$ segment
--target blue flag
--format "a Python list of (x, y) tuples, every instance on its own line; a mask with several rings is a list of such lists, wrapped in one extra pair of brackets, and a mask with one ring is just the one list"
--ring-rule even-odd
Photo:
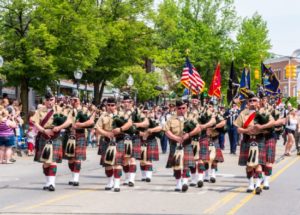
[(242, 100), (241, 109), (242, 111), (245, 108), (246, 104), (246, 100), (247, 96), (246, 95), (248, 91), (249, 89), (250, 91), (250, 71), (245, 68), (244, 67), (242, 74), (240, 82), (240, 100)]
[(271, 68), (267, 68), (263, 63), (261, 63), (262, 79), (262, 85), (264, 86), (266, 93), (270, 95), (270, 94), (274, 94), (278, 93), (279, 87), (279, 81), (276, 75), (272, 70)]

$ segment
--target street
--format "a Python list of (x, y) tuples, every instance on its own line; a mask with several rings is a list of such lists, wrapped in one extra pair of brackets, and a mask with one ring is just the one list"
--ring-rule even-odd
[(104, 174), (104, 169), (99, 166), (99, 158), (96, 148), (88, 148), (88, 160), (83, 162), (79, 187), (68, 186), (68, 182), (71, 177), (66, 160), (58, 166), (58, 171), (55, 192), (43, 191), (44, 179), (41, 164), (33, 162), (31, 157), (22, 156), (14, 165), (0, 165), (0, 214), (273, 214), (299, 214), (300, 206), (298, 202), (300, 187), (299, 181), (300, 175), (300, 163), (294, 152), (291, 157), (283, 157), (284, 147), (281, 139), (277, 144), (277, 153), (276, 162), (271, 180), (270, 190), (261, 192), (261, 195), (249, 194), (245, 192), (248, 184), (245, 175), (245, 168), (238, 166), (238, 155), (229, 155), (228, 139), (226, 138), (226, 148), (224, 152), (225, 162), (219, 165), (216, 184), (205, 183), (203, 188), (190, 187), (186, 194), (174, 192), (175, 180), (172, 176), (172, 170), (165, 168), (167, 155), (161, 155), (159, 162), (154, 163), (154, 173), (151, 183), (141, 182), (139, 169), (136, 178), (135, 188), (121, 186), (121, 192), (105, 191), (104, 187), (107, 181)]

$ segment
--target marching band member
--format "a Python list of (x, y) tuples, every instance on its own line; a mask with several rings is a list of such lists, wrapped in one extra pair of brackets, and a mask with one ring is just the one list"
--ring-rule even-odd
[(260, 188), (262, 180), (262, 166), (266, 164), (266, 158), (264, 137), (263, 133), (264, 129), (271, 128), (274, 123), (272, 116), (265, 111), (260, 109), (259, 103), (259, 99), (252, 91), (247, 92), (248, 96), (248, 103), (247, 107), (243, 110), (233, 124), (238, 128), (239, 133), (243, 134), (243, 140), (241, 143), (239, 159), (239, 166), (246, 166), (247, 177), (249, 180), (249, 184), (247, 192), (252, 192), (254, 189), (254, 178), (256, 178), (255, 191), (256, 194), (260, 194), (262, 190)]
[(89, 127), (94, 125), (95, 112), (91, 113), (87, 110), (87, 108), (82, 106), (80, 102), (78, 91), (74, 91), (71, 98), (72, 114), (71, 124), (72, 123), (71, 131), (65, 134), (69, 134), (68, 138), (73, 138), (73, 146), (69, 146), (69, 147), (73, 147), (73, 152), (67, 155), (66, 150), (70, 150), (67, 144), (65, 150), (65, 158), (68, 160), (68, 164), (69, 168), (72, 173), (72, 178), (70, 182), (69, 180), (69, 185), (75, 186), (79, 186), (79, 178), (81, 167), (81, 162), (86, 160), (86, 151), (87, 143), (85, 133), (85, 129)]
[(114, 192), (120, 192), (120, 179), (122, 175), (122, 167), (124, 164), (124, 156), (125, 152), (124, 139), (124, 135), (122, 132), (130, 128), (131, 124), (131, 120), (125, 120), (123, 111), (117, 111), (116, 100), (111, 97), (107, 99), (106, 106), (106, 112), (103, 112), (99, 118), (94, 128), (103, 136), (101, 140), (99, 145), (101, 157), (101, 163), (105, 168), (105, 173), (108, 179), (108, 183), (105, 187), (105, 190), (110, 190), (114, 188)]
[(179, 100), (176, 103), (176, 115), (173, 115), (167, 122), (164, 129), (166, 134), (170, 141), (170, 151), (168, 160), (166, 168), (170, 168), (173, 167), (174, 171), (174, 175), (176, 179), (176, 186), (175, 191), (180, 192), (178, 191), (187, 192), (188, 188), (189, 169), (195, 166), (192, 144), (191, 146), (191, 137), (195, 135), (198, 131), (196, 119), (187, 119), (187, 103)]
[[(62, 142), (62, 138), (60, 135), (60, 131), (70, 125), (67, 119), (68, 116), (64, 116), (60, 119), (53, 116), (56, 114), (54, 109), (55, 103), (55, 96), (50, 92), (46, 92), (44, 105), (45, 104), (42, 108), (38, 109), (34, 115), (31, 119), (34, 124), (39, 132), (37, 136), (36, 143), (36, 151), (34, 161), (41, 162), (43, 163), (43, 171), (46, 177), (46, 184), (43, 188), (44, 190), (55, 191), (55, 178), (57, 170), (57, 164), (62, 162), (63, 153)], [(60, 123), (55, 123), (55, 121), (60, 121)]]

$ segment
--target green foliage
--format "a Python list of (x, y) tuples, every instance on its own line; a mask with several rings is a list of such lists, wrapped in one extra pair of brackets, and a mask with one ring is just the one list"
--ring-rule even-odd
[(113, 80), (113, 84), (117, 87), (122, 88), (126, 87), (127, 83), (126, 81), (130, 74), (131, 74), (134, 80), (134, 84), (132, 90), (131, 88), (131, 93), (133, 96), (136, 91), (137, 93), (137, 97), (139, 102), (142, 102), (151, 99), (153, 99), (161, 93), (161, 92), (154, 89), (154, 87), (161, 84), (160, 81), (161, 80), (158, 73), (145, 73), (144, 69), (138, 66), (133, 66), (135, 67), (129, 67), (125, 68), (121, 75)]

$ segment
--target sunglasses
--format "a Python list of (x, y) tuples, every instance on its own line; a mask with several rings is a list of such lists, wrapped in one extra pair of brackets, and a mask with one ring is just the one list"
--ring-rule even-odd
[(257, 102), (259, 101), (255, 99), (251, 99), (250, 98), (249, 103), (253, 102)]
[(185, 110), (187, 108), (185, 107), (178, 107), (178, 110)]
[(114, 104), (107, 104), (108, 107), (114, 107), (116, 105)]

